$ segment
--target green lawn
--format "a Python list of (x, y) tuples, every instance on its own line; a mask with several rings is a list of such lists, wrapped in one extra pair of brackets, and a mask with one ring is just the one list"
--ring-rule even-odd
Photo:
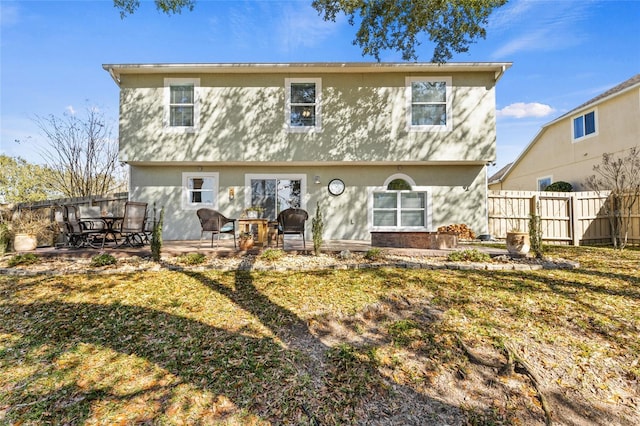
[[(640, 424), (640, 251), (593, 248), (551, 248), (547, 254), (581, 262), (578, 270), (492, 271), (378, 269), (289, 272), (146, 271), (127, 274), (17, 277), (0, 275), (0, 424), (354, 424), (377, 421), (383, 424), (544, 424), (542, 400), (546, 400), (555, 424)], [(509, 376), (493, 365), (507, 363), (507, 348), (525, 362)], [(537, 388), (523, 369), (523, 364), (539, 381)]]

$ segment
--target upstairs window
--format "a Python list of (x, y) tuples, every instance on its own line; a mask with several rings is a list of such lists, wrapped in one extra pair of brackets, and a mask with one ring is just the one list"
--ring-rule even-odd
[(169, 125), (172, 127), (193, 127), (194, 119), (194, 85), (176, 85), (170, 87), (170, 116)]
[(198, 114), (198, 108), (197, 89), (199, 85), (199, 79), (165, 79), (165, 128), (174, 131), (196, 131), (199, 119)]
[(286, 125), (289, 130), (294, 132), (299, 131), (303, 132), (317, 130), (321, 130), (321, 105), (320, 101), (321, 87), (321, 79), (303, 79), (294, 78), (285, 80), (287, 93), (285, 117), (286, 115)]
[(596, 133), (596, 115), (594, 110), (583, 115), (573, 118), (573, 140), (575, 141)]
[(406, 82), (406, 95), (408, 100), (407, 111), (407, 119), (409, 130), (418, 131), (446, 131), (451, 130), (452, 126), (451, 107), (451, 78), (447, 77), (407, 77)]

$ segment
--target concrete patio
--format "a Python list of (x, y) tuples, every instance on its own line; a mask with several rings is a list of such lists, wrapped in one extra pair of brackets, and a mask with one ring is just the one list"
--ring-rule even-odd
[[(227, 257), (245, 253), (259, 253), (262, 249), (256, 246), (246, 252), (234, 248), (233, 238), (223, 238), (219, 241), (215, 240), (212, 248), (210, 239), (197, 240), (163, 241), (162, 250), (162, 255), (167, 257), (178, 256), (185, 253), (198, 252), (214, 257)], [(38, 247), (33, 253), (46, 257), (89, 258), (103, 252), (111, 254), (116, 258), (135, 257), (151, 257), (151, 249), (148, 244), (141, 247), (120, 247), (106, 246), (102, 249), (98, 248), (82, 248), (78, 249), (45, 247)], [(458, 248), (436, 250), (432, 249), (404, 248), (381, 247), (379, 248), (391, 253), (408, 256), (422, 257), (427, 256), (442, 257), (453, 251), (474, 248), (487, 253), (493, 256), (507, 254), (506, 249), (492, 247), (479, 244), (463, 243), (458, 244)], [(370, 240), (329, 240), (323, 242), (322, 253), (339, 253), (347, 250), (354, 253), (367, 251), (372, 248)], [(305, 252), (301, 238), (286, 238), (284, 250), (288, 252)], [(310, 253), (313, 249), (313, 241), (305, 241), (306, 251)], [(268, 248), (276, 248), (275, 244), (270, 244)]]

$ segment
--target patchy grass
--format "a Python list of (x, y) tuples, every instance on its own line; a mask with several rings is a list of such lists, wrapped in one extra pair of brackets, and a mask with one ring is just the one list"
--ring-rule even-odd
[(640, 251), (593, 248), (548, 248), (547, 254), (581, 262), (580, 270), (486, 271), (373, 269), (290, 272), (149, 271), (126, 274), (17, 277), (0, 275), (0, 423), (15, 424), (153, 423), (252, 424), (348, 424), (372, 422), (383, 424), (545, 424), (538, 389), (522, 374), (504, 376), (470, 356), (470, 350), (488, 363), (506, 364), (509, 347), (534, 371), (552, 410), (553, 420), (561, 424), (589, 424), (596, 418), (608, 424), (637, 424), (640, 420), (638, 410), (640, 370)]
[(24, 254), (18, 254), (13, 256), (8, 260), (7, 264), (9, 267), (13, 267), (21, 265), (31, 265), (39, 262), (40, 258), (36, 254), (30, 253)]

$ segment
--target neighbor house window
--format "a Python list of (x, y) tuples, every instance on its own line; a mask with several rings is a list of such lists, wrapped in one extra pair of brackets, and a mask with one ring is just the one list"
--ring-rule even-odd
[(199, 109), (197, 91), (199, 84), (199, 79), (175, 79), (165, 79), (165, 128), (175, 131), (196, 131), (199, 120)]
[(405, 180), (396, 178), (390, 181), (385, 188), (374, 189), (372, 193), (372, 224), (374, 229), (423, 229), (429, 227), (428, 218), (428, 192), (422, 188), (417, 188)]
[(547, 176), (549, 177), (538, 178), (537, 181), (537, 185), (538, 191), (544, 191), (552, 182), (552, 177)]
[(286, 101), (285, 118), (287, 128), (291, 131), (309, 131), (321, 129), (321, 79), (306, 79), (293, 78), (285, 80), (286, 88)]
[(281, 211), (290, 208), (303, 208), (302, 203), (302, 198), (306, 185), (306, 175), (301, 175), (283, 174), (281, 175), (246, 175), (245, 180), (246, 185), (249, 189), (249, 195), (247, 199), (246, 207), (255, 206), (261, 206), (264, 210), (264, 217), (274, 220)]
[(407, 121), (409, 130), (418, 131), (444, 131), (451, 130), (452, 126), (451, 107), (451, 89), (452, 81), (450, 77), (406, 77)]
[(573, 118), (573, 139), (576, 140), (583, 138), (596, 133), (596, 115), (594, 110), (583, 115)]
[(206, 207), (217, 208), (218, 182), (218, 173), (201, 173), (183, 173), (183, 208), (197, 208)]

